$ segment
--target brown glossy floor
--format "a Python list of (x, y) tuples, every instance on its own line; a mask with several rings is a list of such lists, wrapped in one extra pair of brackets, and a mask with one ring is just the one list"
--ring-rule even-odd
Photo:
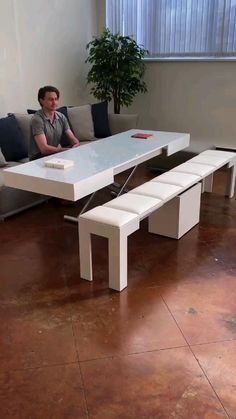
[[(148, 234), (146, 221), (142, 222), (141, 229), (129, 238), (129, 287), (121, 293), (108, 290), (107, 256), (107, 244), (105, 239), (94, 237), (94, 283), (80, 280), (79, 269), (77, 225), (63, 221), (63, 214), (66, 210), (52, 201), (8, 219), (0, 224), (1, 245), (0, 252), (0, 419), (92, 418), (103, 419), (147, 419), (166, 418), (197, 419), (236, 418), (236, 199), (228, 200), (222, 196), (224, 173), (216, 175), (217, 194), (203, 194), (200, 224), (178, 241)], [(141, 169), (133, 181), (135, 185), (151, 175)], [(106, 191), (100, 193), (97, 203), (110, 197)], [(68, 213), (77, 213), (80, 204), (76, 208), (68, 209)]]

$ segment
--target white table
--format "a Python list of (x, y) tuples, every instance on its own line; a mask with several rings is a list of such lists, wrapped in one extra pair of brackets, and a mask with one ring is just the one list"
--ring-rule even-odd
[[(113, 183), (115, 175), (162, 153), (163, 151), (168, 156), (188, 146), (190, 139), (190, 135), (185, 133), (176, 133), (155, 131), (139, 130), (131, 130), (97, 141), (95, 141), (78, 148), (71, 149), (57, 154), (58, 158), (68, 159), (74, 161), (74, 166), (64, 170), (45, 167), (44, 162), (52, 157), (49, 156), (4, 170), (4, 182), (8, 186), (42, 194), (75, 201)], [(144, 140), (131, 138), (131, 135), (140, 131), (153, 134), (153, 138)]]

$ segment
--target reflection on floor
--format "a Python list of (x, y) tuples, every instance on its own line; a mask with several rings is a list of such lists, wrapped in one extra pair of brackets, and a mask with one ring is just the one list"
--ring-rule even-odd
[[(202, 195), (201, 222), (179, 241), (148, 234), (146, 221), (142, 222), (141, 229), (129, 237), (129, 259), (128, 288), (121, 293), (109, 290), (107, 266), (107, 243), (105, 239), (94, 237), (94, 283), (80, 280), (79, 271), (77, 225), (63, 221), (64, 208), (51, 201), (8, 219), (0, 224), (1, 245), (0, 250), (0, 346), (0, 417), (4, 419), (93, 418), (105, 419), (152, 418), (171, 419), (236, 418), (236, 284), (236, 199), (229, 200), (223, 197), (224, 171), (216, 175), (216, 193)], [(149, 178), (150, 174), (141, 169), (133, 180), (133, 186)], [(108, 190), (99, 192), (96, 203), (110, 198)], [(79, 202), (76, 208), (68, 208), (68, 212), (76, 214), (80, 206)]]

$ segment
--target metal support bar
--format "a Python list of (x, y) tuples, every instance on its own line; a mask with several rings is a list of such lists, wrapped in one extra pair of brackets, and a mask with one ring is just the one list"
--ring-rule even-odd
[(92, 193), (81, 210), (78, 215), (77, 217), (70, 216), (66, 215), (64, 215), (64, 219), (72, 222), (78, 222), (78, 217), (85, 212), (85, 211), (94, 197), (96, 193), (96, 191)]
[[(64, 219), (68, 221), (74, 222), (78, 223), (78, 219), (81, 214), (83, 214), (93, 199), (96, 193), (96, 190), (94, 193), (90, 195), (84, 206), (80, 212), (77, 217), (70, 216), (66, 215), (64, 215)], [(120, 188), (119, 192), (116, 195), (117, 197), (121, 195), (125, 189), (126, 186), (132, 177), (136, 170), (138, 166), (137, 164), (131, 171), (129, 175), (124, 183)], [(118, 184), (116, 184), (116, 187), (118, 187)]]
[(121, 195), (129, 181), (132, 177), (138, 166), (137, 164), (132, 170), (128, 177), (127, 178), (125, 182), (122, 186), (118, 194), (117, 193), (117, 197)]
[(96, 192), (97, 191), (93, 192), (90, 196), (81, 210), (79, 214), (80, 215), (84, 213), (90, 203), (93, 199), (96, 193)]
[(73, 222), (78, 223), (78, 218), (79, 214), (77, 217), (70, 216), (68, 215), (64, 215), (64, 218), (65, 220)]

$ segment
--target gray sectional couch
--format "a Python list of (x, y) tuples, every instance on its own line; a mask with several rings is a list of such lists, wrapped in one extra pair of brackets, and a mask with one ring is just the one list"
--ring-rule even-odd
[[(5, 218), (18, 212), (43, 202), (48, 198), (41, 195), (36, 194), (11, 188), (4, 185), (4, 176), (3, 172), (4, 168), (26, 163), (28, 160), (28, 151), (27, 153), (30, 130), (30, 123), (31, 115), (19, 115), (20, 117), (18, 122), (16, 116), (11, 115), (5, 118), (0, 118), (0, 220), (4, 220)], [(26, 129), (29, 132), (26, 134)]]
[[(4, 177), (3, 172), (4, 168), (28, 162), (28, 147), (30, 136), (30, 123), (34, 110), (28, 110), (29, 114), (16, 113), (0, 119), (0, 220), (43, 202), (49, 198), (47, 197), (29, 192), (10, 188), (4, 185)], [(81, 140), (81, 145), (136, 127), (137, 123), (137, 115), (132, 115), (124, 114), (120, 115), (108, 114), (107, 109), (107, 103), (102, 102), (97, 104), (74, 107), (66, 108), (68, 107), (59, 108), (68, 118), (71, 127), (77, 137)], [(63, 139), (63, 146), (67, 145), (65, 139)]]

